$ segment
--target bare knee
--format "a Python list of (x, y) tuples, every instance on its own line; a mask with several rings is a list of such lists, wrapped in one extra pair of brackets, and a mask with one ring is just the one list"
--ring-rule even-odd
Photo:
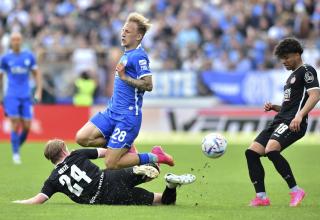
[(279, 142), (275, 140), (269, 140), (268, 144), (267, 145), (265, 150), (265, 154), (267, 154), (272, 151), (281, 151), (281, 146)]
[(11, 130), (17, 132), (19, 131), (20, 120), (16, 118), (10, 118)]
[(257, 153), (262, 156), (265, 155), (265, 149), (261, 144), (257, 142), (253, 142), (248, 149), (249, 149)]
[(80, 130), (76, 133), (76, 137), (75, 137), (77, 144), (78, 144), (84, 147), (88, 147), (89, 145), (89, 138), (85, 136), (81, 130)]
[(27, 132), (29, 132), (31, 125), (31, 121), (30, 120), (26, 120), (22, 119), (21, 123), (22, 121), (22, 129)]

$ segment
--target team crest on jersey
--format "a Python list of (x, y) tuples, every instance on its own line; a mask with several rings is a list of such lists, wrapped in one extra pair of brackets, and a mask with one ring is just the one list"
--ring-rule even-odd
[(291, 88), (287, 89), (284, 91), (284, 100), (282, 101), (290, 101), (291, 92)]
[(306, 83), (310, 83), (314, 81), (314, 77), (312, 73), (308, 71), (305, 73), (304, 79)]
[(296, 78), (297, 77), (293, 76), (290, 81), (291, 84), (294, 84), (296, 80)]
[(31, 61), (29, 59), (25, 59), (24, 62), (25, 65), (28, 66), (30, 65)]

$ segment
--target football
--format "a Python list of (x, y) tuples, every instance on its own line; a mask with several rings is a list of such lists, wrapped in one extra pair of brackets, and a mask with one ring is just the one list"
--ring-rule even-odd
[(208, 134), (203, 138), (201, 146), (202, 151), (204, 154), (205, 155), (210, 158), (218, 158), (224, 154), (226, 150), (227, 146), (227, 141), (223, 135), (216, 133), (211, 133), (209, 134)]

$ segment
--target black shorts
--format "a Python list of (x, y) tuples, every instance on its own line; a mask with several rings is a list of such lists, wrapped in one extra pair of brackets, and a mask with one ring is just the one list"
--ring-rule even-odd
[(135, 175), (133, 172), (132, 168), (124, 168), (126, 169), (114, 170), (106, 170), (105, 172), (104, 189), (100, 203), (102, 204), (115, 205), (152, 205), (154, 198), (154, 193), (148, 191), (142, 188), (136, 186), (146, 181), (141, 177), (143, 176)]
[(305, 135), (307, 128), (307, 124), (303, 123), (301, 124), (299, 132), (294, 132), (289, 129), (289, 123), (287, 122), (272, 122), (269, 126), (262, 131), (260, 133), (256, 138), (255, 141), (259, 143), (263, 146), (266, 147), (267, 144), (270, 139), (273, 139), (279, 142), (281, 146), (281, 151), (288, 147), (289, 146), (293, 143), (301, 138)]

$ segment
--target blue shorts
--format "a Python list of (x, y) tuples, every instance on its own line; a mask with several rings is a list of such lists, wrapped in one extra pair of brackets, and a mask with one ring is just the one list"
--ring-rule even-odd
[(6, 116), (14, 118), (22, 118), (27, 120), (31, 120), (33, 116), (33, 110), (31, 98), (27, 98), (9, 97), (4, 97), (3, 103)]
[(118, 114), (107, 109), (98, 113), (91, 118), (90, 121), (92, 123), (98, 128), (106, 140), (106, 147), (115, 149), (126, 148), (130, 148), (135, 139), (138, 135), (140, 130), (142, 119), (142, 114), (138, 115)]

